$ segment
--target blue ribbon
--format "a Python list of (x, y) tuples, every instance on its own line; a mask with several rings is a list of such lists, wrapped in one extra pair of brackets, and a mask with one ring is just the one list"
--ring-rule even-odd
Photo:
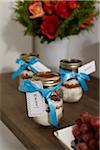
[(38, 72), (38, 70), (37, 70), (31, 66), (33, 64), (39, 61), (39, 58), (33, 57), (35, 58), (32, 58), (29, 62), (25, 62), (25, 61), (21, 59), (17, 59), (16, 62), (16, 63), (20, 65), (19, 69), (15, 72), (12, 74), (12, 78), (14, 79), (24, 70), (28, 67), (30, 67), (30, 69), (34, 72)]
[(56, 90), (60, 89), (61, 85), (61, 83), (53, 87), (47, 88), (44, 89), (40, 88), (38, 84), (30, 81), (28, 80), (24, 80), (22, 84), (23, 85), (20, 85), (18, 89), (20, 90), (18, 91), (27, 92), (33, 92), (37, 91), (41, 93), (43, 97), (45, 97), (48, 103), (50, 110), (50, 119), (53, 125), (53, 126), (57, 127), (58, 125), (58, 121), (56, 115), (56, 108), (52, 102), (50, 98), (51, 95), (54, 90)]
[(86, 83), (86, 80), (90, 80), (90, 78), (87, 74), (83, 73), (77, 73), (73, 71), (71, 71), (65, 70), (60, 68), (59, 72), (60, 72), (62, 80), (62, 82), (69, 80), (71, 78), (76, 78), (79, 82), (84, 92), (88, 90), (88, 87)]

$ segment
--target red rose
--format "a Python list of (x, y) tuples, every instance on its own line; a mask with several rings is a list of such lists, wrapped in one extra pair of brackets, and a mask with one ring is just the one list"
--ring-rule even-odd
[(55, 8), (56, 8), (57, 15), (64, 19), (68, 18), (71, 14), (71, 10), (68, 5), (66, 1), (60, 1), (56, 4)]
[(56, 32), (60, 25), (60, 23), (57, 17), (58, 16), (53, 15), (51, 16), (44, 16), (43, 18), (43, 22), (41, 26), (41, 30), (44, 35), (45, 35), (50, 39), (54, 39), (56, 36)]
[(54, 14), (55, 12), (55, 4), (51, 2), (46, 1), (45, 3), (44, 1), (44, 8), (45, 12), (47, 12), (49, 14)]
[(68, 4), (71, 9), (80, 8), (80, 6), (77, 0), (67, 0)]

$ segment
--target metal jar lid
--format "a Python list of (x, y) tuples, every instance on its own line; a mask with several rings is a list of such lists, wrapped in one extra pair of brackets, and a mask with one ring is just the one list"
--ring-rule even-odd
[(20, 57), (22, 59), (27, 62), (28, 62), (34, 57), (35, 57), (39, 58), (39, 54), (35, 53), (22, 53)]
[(77, 70), (78, 67), (82, 65), (82, 61), (78, 59), (64, 59), (60, 61), (60, 67), (64, 69), (73, 70)]
[(40, 73), (35, 73), (33, 77), (34, 80), (38, 80), (42, 81), (43, 85), (43, 86), (48, 87), (56, 85), (60, 82), (61, 82), (60, 76), (61, 75), (55, 72), (38, 72)]

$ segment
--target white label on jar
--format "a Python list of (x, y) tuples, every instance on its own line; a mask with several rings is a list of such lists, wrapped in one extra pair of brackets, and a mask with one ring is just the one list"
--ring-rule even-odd
[(84, 65), (78, 68), (78, 72), (81, 73), (86, 73), (88, 75), (96, 71), (96, 68), (95, 61), (91, 61), (91, 62)]
[[(43, 114), (45, 111), (45, 100), (43, 96), (38, 92), (37, 91), (35, 92), (29, 93), (28, 91), (26, 94), (27, 106), (28, 116), (30, 117), (34, 117), (43, 115)], [(39, 82), (40, 81), (36, 82), (39, 83)], [(41, 85), (40, 83), (39, 86)]]
[(39, 62), (37, 62), (32, 65), (31, 66), (39, 72), (48, 72), (52, 70), (48, 68), (45, 66), (45, 65), (38, 61)]

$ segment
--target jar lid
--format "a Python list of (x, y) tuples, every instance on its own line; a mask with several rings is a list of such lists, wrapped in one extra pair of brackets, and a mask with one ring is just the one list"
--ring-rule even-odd
[(20, 57), (22, 59), (27, 62), (28, 62), (34, 57), (35, 57), (39, 58), (39, 54), (35, 53), (22, 53)]
[(41, 80), (43, 84), (43, 86), (47, 86), (45, 87), (49, 86), (47, 87), (56, 85), (61, 81), (60, 76), (60, 74), (55, 72), (38, 72), (40, 73), (35, 73), (33, 77), (33, 79), (37, 80)]
[(82, 61), (77, 59), (64, 59), (60, 61), (60, 67), (64, 69), (73, 70), (77, 69), (78, 67), (82, 65)]

